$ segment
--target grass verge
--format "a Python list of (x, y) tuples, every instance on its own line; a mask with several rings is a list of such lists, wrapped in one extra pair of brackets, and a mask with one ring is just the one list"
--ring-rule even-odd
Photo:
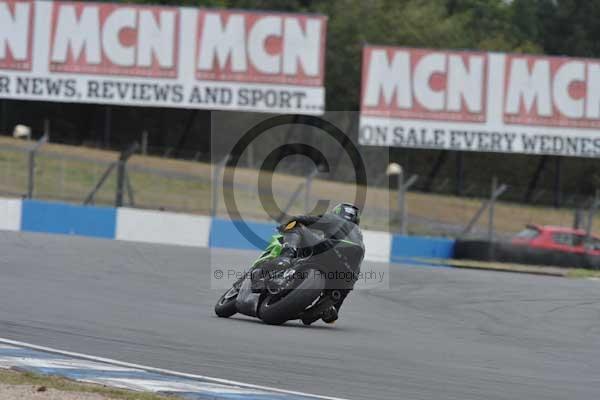
[(600, 278), (600, 271), (595, 270), (579, 269), (573, 269), (568, 271), (567, 277), (572, 278)]
[(488, 270), (506, 272), (524, 273), (531, 274), (572, 278), (600, 278), (600, 271), (593, 270), (557, 267), (553, 266), (542, 266), (519, 264), (510, 263), (490, 262), (467, 260), (461, 260), (449, 259), (445, 260), (435, 259), (418, 259), (421, 261), (437, 265), (448, 265), (457, 268), (467, 269)]
[(18, 386), (25, 385), (37, 387), (38, 392), (44, 391), (47, 389), (54, 389), (62, 392), (83, 393), (97, 394), (106, 398), (125, 400), (160, 400), (173, 399), (173, 397), (163, 396), (151, 393), (138, 392), (127, 390), (112, 388), (105, 386), (75, 382), (66, 378), (36, 374), (29, 372), (0, 369), (0, 385), (14, 385)]

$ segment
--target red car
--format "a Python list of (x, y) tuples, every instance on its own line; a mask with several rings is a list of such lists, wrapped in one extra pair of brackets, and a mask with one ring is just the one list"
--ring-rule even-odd
[(522, 231), (514, 237), (511, 242), (516, 245), (523, 245), (536, 248), (559, 251), (570, 253), (581, 254), (600, 255), (600, 239), (596, 236), (592, 235), (589, 242), (586, 245), (586, 233), (584, 230), (565, 227), (551, 226), (528, 225), (525, 230)]

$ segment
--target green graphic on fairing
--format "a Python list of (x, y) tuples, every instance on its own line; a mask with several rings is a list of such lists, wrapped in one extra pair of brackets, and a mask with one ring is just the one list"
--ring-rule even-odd
[(279, 234), (276, 234), (271, 237), (271, 241), (264, 251), (257, 260), (253, 263), (252, 267), (254, 267), (258, 264), (264, 261), (276, 258), (280, 255), (282, 248), (282, 243), (283, 235)]
[[(271, 238), (270, 242), (263, 253), (256, 259), (252, 265), (252, 268), (263, 262), (267, 260), (271, 260), (277, 257), (281, 254), (282, 247), (283, 235), (279, 234), (274, 234)], [(349, 245), (360, 246), (360, 245), (351, 241), (343, 239), (340, 239), (339, 242), (349, 244)]]

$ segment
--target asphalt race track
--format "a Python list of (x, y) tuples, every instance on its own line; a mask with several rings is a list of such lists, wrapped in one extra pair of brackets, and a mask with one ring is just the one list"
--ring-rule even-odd
[(355, 291), (344, 306), (341, 320), (333, 326), (320, 323), (308, 328), (296, 323), (274, 328), (248, 318), (220, 319), (213, 315), (213, 305), (222, 290), (210, 290), (211, 260), (215, 265), (242, 266), (254, 253), (210, 250), (184, 247), (141, 244), (61, 236), (0, 232), (0, 337), (151, 366), (324, 395), (361, 399), (598, 399), (600, 392), (600, 282), (500, 273), (435, 268), (369, 264), (366, 268), (391, 269), (390, 289), (378, 287)]

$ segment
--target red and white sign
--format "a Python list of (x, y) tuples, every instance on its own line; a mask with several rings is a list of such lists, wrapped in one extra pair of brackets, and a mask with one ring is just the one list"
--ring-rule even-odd
[(33, 1), (20, 1), (10, 0), (0, 2), (0, 69), (23, 70), (31, 70), (32, 45), (34, 8)]
[(362, 112), (368, 115), (381, 115), (399, 118), (407, 118), (473, 122), (485, 120), (485, 83), (487, 76), (487, 55), (480, 53), (438, 52), (417, 49), (408, 51), (398, 51), (393, 48), (373, 48), (369, 47), (364, 49), (363, 63)]
[(308, 86), (319, 86), (323, 85), (324, 67), (325, 31), (326, 21), (325, 17), (311, 17), (303, 15), (263, 14), (251, 14), (235, 11), (215, 10), (201, 13), (199, 17), (198, 43), (196, 73), (198, 79), (250, 82), (279, 83)]
[(0, 0), (0, 98), (148, 106), (321, 114), (324, 108), (324, 55), (327, 19), (318, 15), (239, 11), (85, 2)]
[(510, 152), (591, 157), (600, 157), (600, 60), (493, 53), (465, 52), (383, 47), (364, 47), (361, 105), (361, 121), (359, 142), (364, 145), (372, 145), (476, 151)]
[(581, 128), (600, 128), (600, 60), (586, 60), (561, 57), (547, 58), (517, 55), (507, 55), (507, 66), (505, 76), (505, 96), (504, 121), (509, 124), (555, 126)]
[(54, 2), (52, 13), (52, 28), (50, 46), (50, 72), (68, 72), (110, 75), (128, 75), (158, 77), (177, 77), (178, 36), (179, 11), (175, 8), (159, 7), (125, 6), (113, 4), (81, 3), (74, 2)]

